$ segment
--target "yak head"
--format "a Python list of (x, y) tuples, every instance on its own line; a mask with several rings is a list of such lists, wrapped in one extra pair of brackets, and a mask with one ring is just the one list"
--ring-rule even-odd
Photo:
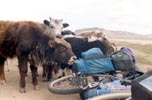
[(53, 54), (54, 60), (58, 62), (59, 63), (69, 64), (69, 65), (73, 64), (73, 63), (76, 58), (76, 57), (73, 52), (72, 49), (71, 45), (62, 38), (54, 38), (54, 39), (49, 41), (48, 43), (50, 47), (54, 49)]
[(45, 20), (43, 21), (44, 25), (48, 26), (49, 28), (49, 33), (53, 34), (55, 36), (61, 36), (61, 32), (63, 28), (65, 28), (69, 26), (69, 24), (65, 23), (63, 23), (63, 19), (57, 19), (49, 18), (49, 20)]

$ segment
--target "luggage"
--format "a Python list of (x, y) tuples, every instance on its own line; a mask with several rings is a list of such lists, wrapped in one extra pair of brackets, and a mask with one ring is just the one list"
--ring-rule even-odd
[(98, 48), (94, 48), (90, 49), (87, 51), (82, 53), (82, 58), (79, 59), (74, 61), (74, 70), (76, 70), (78, 72), (85, 72), (87, 74), (102, 73), (116, 71), (116, 70), (121, 71), (130, 71), (132, 70), (133, 72), (135, 65), (135, 57), (133, 53), (129, 48), (124, 47), (122, 48), (118, 51), (117, 51), (112, 54), (108, 56), (104, 55), (100, 49)]
[(113, 71), (115, 70), (111, 61), (111, 58), (104, 55), (103, 55), (102, 51), (98, 48), (93, 48), (87, 51), (82, 53), (82, 58), (74, 61), (74, 66), (77, 70), (79, 72), (86, 72), (84, 73), (88, 74), (100, 73)]
[(98, 96), (101, 95), (99, 96), (103, 95), (115, 93), (129, 93), (131, 90), (131, 86), (129, 85), (126, 86), (121, 84), (120, 80), (117, 80), (103, 84), (100, 85), (96, 88), (91, 89), (87, 90), (83, 93), (85, 100), (92, 97)]

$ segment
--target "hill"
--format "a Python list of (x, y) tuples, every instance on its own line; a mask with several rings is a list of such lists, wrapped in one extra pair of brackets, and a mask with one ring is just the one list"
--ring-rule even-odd
[(152, 39), (152, 34), (151, 36), (138, 34), (136, 33), (129, 32), (123, 31), (117, 31), (109, 30), (101, 28), (95, 27), (91, 27), (93, 28), (89, 28), (79, 29), (75, 31), (76, 35), (78, 33), (84, 32), (88, 32), (93, 31), (102, 32), (108, 37), (112, 39)]

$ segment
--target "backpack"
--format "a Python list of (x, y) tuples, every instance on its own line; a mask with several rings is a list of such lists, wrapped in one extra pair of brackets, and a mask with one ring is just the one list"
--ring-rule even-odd
[(116, 70), (125, 71), (133, 70), (135, 65), (136, 61), (135, 57), (131, 49), (126, 47), (122, 47), (119, 51), (113, 52), (115, 53), (111, 54), (112, 62)]

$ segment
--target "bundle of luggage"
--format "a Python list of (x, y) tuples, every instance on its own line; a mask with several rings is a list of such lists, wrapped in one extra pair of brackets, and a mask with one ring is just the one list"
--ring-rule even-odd
[(98, 48), (93, 48), (87, 51), (82, 53), (82, 58), (75, 61), (74, 64), (74, 69), (75, 69), (79, 72), (85, 72), (87, 74), (101, 73), (115, 71), (119, 70), (120, 71), (126, 71), (133, 70), (136, 62), (135, 57), (131, 49), (126, 47), (124, 47), (119, 50), (107, 56), (103, 54), (101, 50)]

